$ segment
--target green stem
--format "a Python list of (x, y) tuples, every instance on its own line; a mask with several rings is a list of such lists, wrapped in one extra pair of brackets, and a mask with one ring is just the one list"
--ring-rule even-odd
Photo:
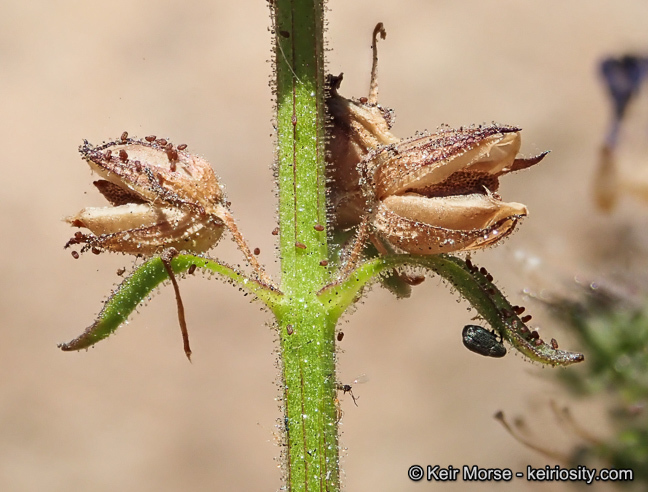
[[(144, 302), (151, 292), (169, 277), (160, 256), (149, 260), (129, 275), (109, 297), (94, 323), (87, 328), (82, 334), (69, 342), (60, 344), (60, 348), (65, 351), (71, 351), (85, 349), (108, 337), (121, 325), (127, 321), (130, 316), (140, 303)], [(249, 278), (223, 263), (200, 256), (189, 254), (180, 254), (173, 258), (171, 264), (175, 274), (186, 272), (193, 265), (200, 269), (217, 274), (247, 292), (257, 297), (267, 305), (272, 307), (280, 303), (281, 295), (259, 282)]]
[(280, 333), (285, 416), (287, 485), (290, 491), (313, 490), (339, 491), (335, 361), (335, 327), (338, 316), (332, 317), (317, 297), (317, 292), (328, 277), (327, 268), (319, 263), (328, 259), (326, 221), (324, 141), (326, 129), (324, 102), (325, 95), (323, 61), (323, 0), (274, 0), (274, 10), (277, 108), (279, 211), (280, 228), (281, 290), (284, 294), (280, 305), (275, 308)]
[(319, 299), (330, 308), (331, 315), (339, 316), (354, 302), (366, 284), (379, 275), (404, 266), (421, 267), (432, 271), (445, 279), (477, 310), (482, 318), (519, 352), (534, 361), (553, 366), (565, 366), (585, 360), (583, 354), (559, 350), (554, 344), (543, 341), (535, 331), (527, 327), (525, 322), (493, 282), (493, 278), (484, 269), (480, 269), (457, 257), (443, 254), (429, 256), (401, 255), (384, 256), (367, 261), (339, 282), (326, 287), (320, 292)]

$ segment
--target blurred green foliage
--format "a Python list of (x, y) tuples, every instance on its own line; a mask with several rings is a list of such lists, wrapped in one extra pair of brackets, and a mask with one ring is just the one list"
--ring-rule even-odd
[[(558, 300), (550, 303), (553, 313), (565, 322), (578, 340), (577, 346), (587, 355), (585, 364), (559, 374), (559, 379), (575, 393), (584, 397), (605, 393), (610, 399), (610, 415), (614, 428), (614, 436), (608, 440), (594, 440), (574, 453), (573, 460), (580, 465), (595, 457), (611, 468), (634, 470), (634, 484), (648, 487), (648, 379), (648, 300), (634, 302), (601, 286), (590, 286), (579, 301)], [(587, 429), (589, 433), (596, 435), (596, 429)], [(619, 485), (631, 485), (626, 482), (618, 482)]]

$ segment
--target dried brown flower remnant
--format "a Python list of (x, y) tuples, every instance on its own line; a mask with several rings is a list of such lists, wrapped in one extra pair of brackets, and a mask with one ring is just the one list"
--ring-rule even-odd
[(521, 142), (519, 127), (493, 126), (456, 129), (444, 129), (433, 135), (420, 136), (380, 148), (368, 154), (360, 165), (366, 168), (367, 177), (365, 188), (366, 193), (375, 195), (372, 223), (376, 233), (401, 250), (413, 254), (435, 254), (477, 249), (495, 244), (512, 232), (519, 219), (528, 213), (525, 205), (513, 202), (502, 202), (497, 192), (500, 176), (529, 167), (539, 162), (545, 154), (527, 159), (516, 158)]
[(236, 239), (241, 239), (233, 221), (224, 205), (223, 192), (209, 163), (184, 151), (186, 144), (176, 149), (164, 139), (157, 139), (152, 135), (140, 140), (130, 139), (126, 131), (117, 140), (95, 148), (86, 141), (80, 148), (80, 152), (93, 170), (103, 178), (93, 183), (112, 206), (87, 208), (66, 220), (74, 226), (89, 229), (91, 234), (76, 233), (65, 245), (84, 244), (82, 251), (90, 250), (97, 254), (104, 250), (136, 255), (151, 256), (159, 253), (175, 292), (185, 354), (190, 361), (191, 354), (186, 321), (178, 284), (170, 262), (180, 251), (205, 252), (217, 243), (227, 224)]
[(400, 140), (390, 132), (394, 119), (393, 111), (378, 104), (377, 99), (377, 46), (378, 36), (384, 39), (386, 35), (383, 24), (379, 23), (375, 28), (373, 34), (373, 62), (369, 96), (356, 99), (347, 99), (338, 93), (343, 78), (342, 73), (338, 76), (329, 75), (327, 81), (329, 92), (326, 103), (331, 122), (327, 147), (327, 176), (330, 182), (329, 191), (330, 205), (335, 217), (335, 228), (345, 229), (358, 225), (367, 210), (367, 197), (360, 185), (361, 174), (358, 165), (370, 151), (384, 145), (395, 143)]
[(219, 216), (220, 205), (223, 200), (223, 192), (209, 163), (201, 158), (175, 148), (170, 156), (169, 149), (149, 137), (141, 141), (128, 138), (125, 133), (119, 140), (95, 147), (86, 142), (80, 147), (80, 152), (93, 170), (99, 174), (103, 179), (93, 183), (112, 206), (87, 208), (66, 220), (73, 225), (91, 230), (91, 234), (77, 234), (66, 245), (85, 243), (84, 250), (97, 248), (129, 254), (155, 255), (168, 247), (181, 251), (204, 252), (211, 248), (220, 238), (225, 227)]

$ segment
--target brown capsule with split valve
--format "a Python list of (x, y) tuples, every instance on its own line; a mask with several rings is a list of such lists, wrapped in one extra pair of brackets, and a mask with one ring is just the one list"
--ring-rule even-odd
[(224, 202), (223, 191), (209, 163), (201, 158), (183, 151), (174, 151), (171, 159), (168, 150), (157, 141), (122, 138), (95, 148), (86, 141), (80, 148), (81, 154), (91, 167), (102, 179), (93, 183), (107, 200), (111, 206), (86, 208), (66, 220), (74, 226), (88, 229), (91, 233), (75, 235), (66, 245), (85, 243), (84, 250), (94, 248), (131, 254), (148, 256), (156, 254), (167, 248), (174, 248), (180, 251), (205, 252), (217, 243), (224, 229), (224, 224), (218, 217), (219, 206)]
[(497, 193), (500, 176), (529, 167), (540, 162), (546, 153), (527, 159), (517, 157), (521, 142), (519, 127), (494, 126), (453, 129), (443, 129), (435, 134), (420, 136), (380, 148), (368, 154), (361, 164), (366, 174), (365, 192), (373, 194), (373, 208), (372, 223), (377, 234), (402, 251), (414, 254), (433, 254), (472, 250), (495, 244), (512, 232), (520, 218), (528, 214), (526, 206), (515, 202), (503, 202)]

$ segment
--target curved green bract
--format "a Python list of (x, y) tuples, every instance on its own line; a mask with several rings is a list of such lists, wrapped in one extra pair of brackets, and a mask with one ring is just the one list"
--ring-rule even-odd
[(583, 354), (559, 350), (541, 340), (536, 333), (529, 329), (515, 312), (513, 307), (492, 281), (484, 269), (479, 269), (459, 258), (443, 254), (430, 256), (396, 255), (377, 258), (365, 263), (343, 280), (322, 290), (319, 295), (321, 301), (329, 305), (331, 310), (341, 315), (347, 307), (355, 301), (365, 285), (374, 277), (392, 269), (407, 266), (416, 266), (431, 270), (444, 278), (463, 296), (496, 331), (516, 349), (530, 359), (545, 364), (555, 366), (564, 366), (583, 361)]
[[(109, 297), (94, 323), (87, 328), (81, 335), (67, 343), (58, 344), (63, 351), (73, 351), (87, 348), (112, 334), (119, 326), (123, 324), (140, 304), (145, 301), (151, 292), (164, 281), (170, 279), (160, 257), (155, 257), (146, 262), (125, 279)], [(185, 272), (193, 265), (201, 269), (218, 274), (265, 302), (270, 307), (278, 304), (281, 294), (272, 290), (267, 286), (255, 280), (250, 279), (232, 268), (217, 261), (199, 256), (187, 254), (180, 254), (172, 259), (171, 264), (174, 273), (179, 274)]]

